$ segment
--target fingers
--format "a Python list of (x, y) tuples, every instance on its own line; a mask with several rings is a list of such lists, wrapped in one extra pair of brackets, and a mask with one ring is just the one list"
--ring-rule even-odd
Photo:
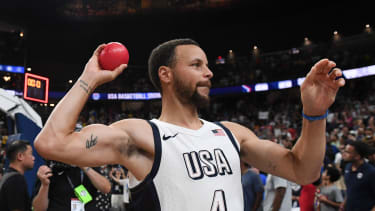
[(322, 72), (324, 74), (328, 74), (335, 66), (336, 68), (336, 63), (332, 61), (328, 60), (328, 64), (327, 62), (326, 66), (324, 66)]
[(43, 174), (44, 174), (49, 171), (51, 171), (51, 170), (48, 166), (44, 165), (43, 165), (39, 167), (37, 174), (40, 174), (38, 173)]
[(342, 78), (343, 74), (341, 70), (342, 69), (336, 68), (334, 68), (329, 75), (329, 79), (333, 81), (338, 87), (341, 87), (345, 85), (345, 80), (346, 79)]
[(336, 80), (335, 81), (335, 85), (336, 83), (338, 87), (341, 87), (345, 85), (345, 83), (346, 83), (344, 78), (340, 78)]
[(334, 68), (331, 72), (330, 74), (329, 72), (329, 77), (331, 80), (335, 80), (337, 77), (341, 77), (342, 75), (342, 71), (338, 68)]
[(129, 66), (126, 64), (122, 64), (116, 68), (112, 71), (114, 75), (114, 79), (115, 78), (119, 75), (125, 70), (123, 69), (125, 69)]
[(328, 59), (323, 59), (319, 61), (312, 67), (312, 72), (315, 72), (324, 74), (328, 74), (336, 65), (336, 63)]
[(99, 56), (100, 53), (102, 49), (105, 49), (103, 48), (107, 45), (106, 44), (102, 44), (98, 46), (94, 52), (93, 56)]
[(37, 175), (40, 180), (44, 180), (47, 179), (53, 175), (52, 172), (52, 170), (48, 167), (44, 165), (42, 165), (38, 170)]
[(46, 175), (47, 178), (51, 177), (52, 175), (53, 177), (53, 173), (52, 172), (48, 172)]
[(319, 61), (312, 67), (312, 72), (316, 72), (321, 73), (323, 69), (328, 63), (329, 60), (327, 59), (323, 59)]

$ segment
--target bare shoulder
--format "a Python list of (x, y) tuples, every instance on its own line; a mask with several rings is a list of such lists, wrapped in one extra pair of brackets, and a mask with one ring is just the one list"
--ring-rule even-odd
[(153, 134), (151, 126), (147, 121), (148, 120), (132, 118), (133, 119), (126, 119), (118, 121), (109, 126), (124, 131), (127, 135), (131, 144), (136, 146), (137, 147), (146, 151), (147, 152), (153, 153), (154, 151)]
[(131, 119), (126, 119), (120, 120), (111, 124), (110, 127), (115, 127), (121, 129), (123, 129), (127, 131), (130, 129), (130, 130), (139, 129), (146, 129), (143, 127), (148, 127), (151, 131), (151, 127), (150, 125), (147, 121), (147, 120), (135, 118), (129, 118)]
[(236, 136), (237, 140), (241, 142), (246, 139), (257, 138), (253, 132), (248, 128), (238, 123), (227, 121), (222, 121), (221, 123), (226, 127)]

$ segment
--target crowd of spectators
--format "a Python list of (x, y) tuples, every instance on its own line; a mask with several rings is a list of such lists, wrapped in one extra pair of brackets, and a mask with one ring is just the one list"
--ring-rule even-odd
[[(253, 53), (246, 56), (237, 55), (233, 52), (229, 52), (226, 56), (222, 58), (224, 62), (209, 61), (210, 68), (213, 72), (212, 85), (213, 88), (221, 87), (236, 86), (243, 84), (253, 84), (261, 82), (266, 82), (283, 80), (296, 78), (305, 76), (312, 65), (322, 58), (328, 58), (336, 62), (338, 67), (344, 70), (348, 69), (361, 67), (375, 64), (375, 38), (374, 34), (365, 33), (330, 43), (312, 44), (283, 51), (268, 53)], [(134, 67), (130, 66), (127, 70), (125, 74), (120, 75), (116, 80), (109, 84), (105, 84), (97, 89), (98, 92), (137, 92), (156, 91), (148, 79), (147, 66), (138, 66)]]

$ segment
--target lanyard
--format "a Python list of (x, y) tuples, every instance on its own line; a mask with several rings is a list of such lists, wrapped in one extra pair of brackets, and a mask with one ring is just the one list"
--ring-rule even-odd
[[(75, 189), (75, 188), (71, 180), (67, 174), (66, 175), (67, 179), (69, 183), (73, 190)], [(82, 170), (80, 171), (81, 177), (81, 185), (83, 183), (83, 179), (84, 175)]]

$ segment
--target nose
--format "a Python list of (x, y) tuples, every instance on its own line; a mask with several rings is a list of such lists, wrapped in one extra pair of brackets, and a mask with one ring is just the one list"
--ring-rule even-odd
[(205, 70), (205, 77), (208, 77), (206, 78), (211, 79), (213, 76), (213, 72), (208, 68), (210, 67), (206, 67)]

